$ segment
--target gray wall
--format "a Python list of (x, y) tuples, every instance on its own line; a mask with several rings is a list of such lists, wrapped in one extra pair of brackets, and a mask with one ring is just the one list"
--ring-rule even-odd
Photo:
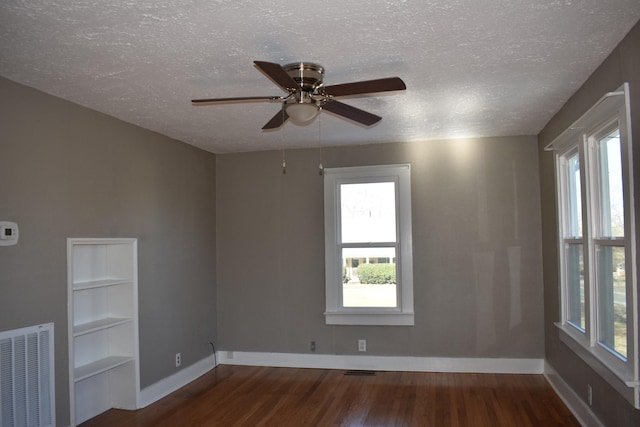
[(134, 237), (139, 239), (139, 293), (141, 384), (145, 387), (175, 372), (174, 355), (180, 350), (185, 367), (209, 355), (211, 351), (208, 341), (216, 341), (215, 234), (215, 156), (187, 145), (0, 78), (0, 220), (16, 221), (21, 229), (18, 246), (0, 247), (0, 331), (47, 322), (55, 322), (56, 409), (58, 425), (69, 424), (67, 307), (66, 237)]
[[(636, 241), (640, 243), (640, 221), (638, 217), (640, 210), (640, 151), (638, 143), (640, 139), (640, 22), (631, 31), (606, 60), (594, 73), (583, 86), (565, 105), (562, 109), (547, 125), (539, 135), (540, 183), (542, 199), (543, 248), (544, 258), (545, 356), (547, 360), (582, 399), (586, 401), (587, 385), (591, 384), (593, 388), (593, 410), (607, 426), (640, 426), (640, 411), (636, 410), (620, 396), (601, 378), (559, 340), (558, 330), (553, 323), (559, 321), (559, 299), (557, 249), (557, 233), (553, 153), (544, 152), (543, 148), (584, 113), (607, 92), (615, 90), (624, 82), (630, 82), (631, 98), (632, 133), (635, 138), (634, 156), (635, 174), (634, 181), (635, 193)], [(640, 265), (640, 258), (636, 264)]]
[[(469, 357), (542, 358), (544, 353), (539, 188), (536, 137), (510, 137), (459, 141), (437, 141), (286, 151), (287, 174), (281, 172), (282, 153), (278, 151), (217, 155), (218, 318), (221, 350), (304, 353), (309, 351), (309, 341), (316, 341), (318, 354), (357, 354), (357, 338), (367, 339), (367, 354), (378, 355)], [(411, 163), (415, 301), (416, 323), (414, 327), (385, 327), (325, 326), (323, 203), (322, 179), (317, 172), (321, 157), (325, 167), (397, 163)]]

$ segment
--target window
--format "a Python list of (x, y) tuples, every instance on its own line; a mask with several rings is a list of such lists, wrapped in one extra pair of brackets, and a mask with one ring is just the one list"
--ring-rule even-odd
[(563, 197), (565, 216), (563, 243), (565, 253), (567, 321), (581, 331), (585, 332), (586, 313), (585, 309), (584, 256), (584, 242), (582, 230), (582, 206), (580, 157), (576, 146), (563, 159), (562, 174), (561, 178), (564, 182), (565, 197)]
[(410, 165), (375, 166), (342, 168), (326, 168), (324, 172), (325, 218), (326, 324), (371, 325), (414, 325), (411, 232)]
[(556, 156), (558, 195), (559, 243), (561, 295), (561, 338), (567, 344), (634, 404), (636, 408), (640, 407), (638, 384), (637, 313), (636, 275), (627, 272), (635, 271), (634, 215), (631, 192), (633, 171), (632, 166), (627, 85), (609, 94), (552, 143)]

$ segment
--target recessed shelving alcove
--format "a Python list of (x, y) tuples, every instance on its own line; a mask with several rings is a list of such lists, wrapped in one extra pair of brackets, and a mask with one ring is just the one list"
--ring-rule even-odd
[(68, 289), (70, 392), (72, 426), (79, 424), (111, 408), (134, 409), (139, 408), (139, 389), (138, 311), (137, 296), (137, 239), (102, 239), (68, 238), (67, 242), (68, 262)]

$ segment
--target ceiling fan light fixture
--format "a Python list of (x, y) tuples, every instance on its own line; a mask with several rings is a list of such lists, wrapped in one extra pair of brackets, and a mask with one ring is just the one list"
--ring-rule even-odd
[(319, 111), (317, 104), (313, 103), (299, 103), (291, 103), (286, 106), (286, 111), (291, 120), (298, 123), (305, 123), (310, 121), (315, 118)]

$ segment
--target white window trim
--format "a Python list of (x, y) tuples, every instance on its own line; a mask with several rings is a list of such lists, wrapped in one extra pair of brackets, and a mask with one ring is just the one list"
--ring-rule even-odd
[[(561, 340), (636, 408), (640, 410), (640, 389), (638, 327), (638, 293), (636, 255), (632, 149), (629, 91), (630, 86), (626, 83), (615, 92), (608, 93), (593, 107), (544, 149), (556, 151), (556, 189), (558, 209), (558, 248), (560, 272), (560, 321), (556, 325), (559, 329)], [(595, 226), (597, 218), (589, 218), (592, 203), (598, 201), (593, 186), (583, 185), (594, 175), (593, 154), (584, 152), (592, 149), (592, 142), (588, 139), (609, 126), (613, 121), (618, 123), (622, 145), (622, 152), (625, 211), (625, 239), (620, 242), (625, 245), (627, 317), (627, 330), (628, 342), (626, 362), (598, 343), (597, 328), (598, 309), (595, 296), (597, 285), (592, 281), (597, 277), (594, 248), (598, 244), (610, 244), (619, 243), (613, 239), (599, 239)], [(582, 331), (568, 321), (568, 311), (564, 262), (564, 246), (570, 238), (564, 235), (563, 228), (567, 226), (565, 215), (564, 157), (577, 149), (580, 153), (582, 187), (588, 189), (582, 193), (584, 234), (581, 240), (584, 245), (586, 331)]]
[[(382, 165), (324, 169), (325, 263), (326, 309), (324, 314), (326, 323), (332, 325), (379, 325), (402, 326), (414, 325), (411, 208), (410, 164)], [(340, 227), (339, 222), (339, 185), (348, 182), (374, 182), (383, 180), (396, 182), (398, 232), (397, 239), (399, 252), (397, 256), (398, 307), (390, 308), (342, 307), (342, 262), (338, 248)]]

